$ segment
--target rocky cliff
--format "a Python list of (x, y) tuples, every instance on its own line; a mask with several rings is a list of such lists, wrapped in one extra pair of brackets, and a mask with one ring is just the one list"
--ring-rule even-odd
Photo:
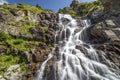
[[(97, 52), (98, 52), (102, 62), (105, 64), (107, 64), (109, 67), (108, 62), (106, 62), (104, 57), (102, 55), (102, 51), (104, 51), (106, 56), (110, 59), (111, 63), (112, 62), (119, 67), (119, 68), (118, 72), (120, 73), (120, 41), (120, 9), (120, 1), (118, 0), (97, 0), (93, 2), (83, 3), (76, 1), (78, 0), (73, 0), (71, 5), (69, 6), (71, 7), (66, 7), (62, 9), (59, 10), (59, 13), (69, 14), (73, 16), (73, 17), (78, 19), (78, 23), (82, 24), (81, 23), (80, 20), (83, 19), (90, 19), (91, 21), (91, 27), (87, 29), (84, 33), (87, 33), (87, 38), (84, 39), (85, 42), (90, 44), (94, 46), (97, 50)], [(87, 51), (81, 47), (80, 50), (85, 51)]]
[(33, 76), (39, 68), (41, 63), (45, 60), (51, 50), (50, 48), (53, 46), (54, 42), (55, 30), (57, 29), (56, 26), (56, 25), (58, 21), (58, 15), (49, 10), (42, 9), (40, 6), (30, 6), (25, 4), (21, 4), (15, 5), (3, 4), (5, 5), (0, 5), (0, 80), (9, 80), (7, 79), (14, 80), (32, 80), (34, 79)]
[[(21, 4), (15, 5), (3, 4), (5, 5), (0, 5), (0, 80), (9, 80), (7, 79), (14, 80), (20, 80), (18, 79), (27, 80), (33, 80), (36, 72), (39, 68), (41, 64), (47, 57), (53, 46), (54, 42), (55, 32), (58, 28), (57, 29), (58, 18), (58, 14), (53, 12), (52, 11), (43, 9), (39, 6), (30, 6), (25, 4)], [(78, 1), (74, 0), (73, 0), (72, 4), (68, 7), (59, 10), (59, 13), (68, 14), (72, 15), (73, 17), (77, 19), (79, 25), (80, 24), (81, 26), (80, 21), (82, 19), (90, 19), (92, 24), (92, 26), (84, 33), (87, 33), (87, 39), (85, 42), (90, 44), (94, 46), (94, 48), (96, 48), (102, 62), (107, 65), (110, 66), (104, 59), (105, 59), (102, 55), (102, 51), (104, 51), (108, 58), (119, 67), (118, 72), (120, 72), (120, 20), (120, 13), (119, 9), (120, 5), (119, 6), (120, 1), (116, 0), (112, 1), (113, 0), (98, 0), (93, 2), (87, 3), (79, 3)], [(50, 60), (47, 65), (45, 73), (46, 75), (51, 77), (50, 74), (51, 74), (52, 66), (57, 59), (57, 56), (56, 56)], [(81, 51), (85, 51), (86, 50), (82, 47), (78, 47)], [(57, 48), (55, 49), (56, 53), (58, 53), (59, 49)]]

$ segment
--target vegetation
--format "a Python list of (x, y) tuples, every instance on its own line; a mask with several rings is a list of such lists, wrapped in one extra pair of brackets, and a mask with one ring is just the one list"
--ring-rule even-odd
[(16, 39), (12, 38), (12, 39), (7, 40), (7, 42), (11, 47), (12, 48), (17, 51), (18, 50), (26, 51), (30, 50), (31, 46), (27, 45), (30, 44), (38, 46), (37, 45), (41, 42), (35, 41), (30, 41), (22, 39)]
[(19, 64), (21, 69), (21, 73), (22, 73), (26, 72), (26, 68), (25, 65), (27, 62), (27, 57), (26, 59), (25, 55), (21, 56), (14, 56), (10, 54), (8, 55), (1, 55), (0, 58), (0, 74), (3, 74), (7, 71), (1, 70), (4, 68), (6, 70), (12, 65), (14, 65)]
[(11, 38), (9, 35), (2, 31), (0, 31), (0, 41), (5, 41)]
[(0, 8), (0, 11), (2, 11), (6, 14), (11, 14), (9, 10), (2, 8)]
[(34, 24), (29, 22), (24, 26), (20, 26), (21, 30), (21, 34), (26, 34), (31, 35), (31, 32), (30, 34), (29, 29), (35, 26), (37, 24)]
[(26, 42), (28, 42), (22, 39), (11, 39), (6, 41), (8, 42), (8, 43), (11, 47), (12, 48), (16, 50), (20, 50), (27, 51), (31, 48), (28, 46), (26, 46)]
[[(34, 6), (30, 6), (26, 4), (22, 3), (21, 3), (17, 5), (5, 4), (1, 6), (5, 9), (7, 9), (5, 11), (10, 8), (10, 9), (17, 10), (28, 10), (33, 12), (36, 13), (41, 14), (39, 13), (46, 11), (44, 10), (38, 5)], [(2, 10), (3, 10), (3, 9), (2, 8)], [(7, 10), (7, 12), (8, 12), (8, 11)]]
[(20, 59), (19, 57), (11, 55), (4, 55), (0, 56), (0, 74), (4, 74), (5, 72), (5, 71), (1, 69), (5, 68), (6, 69), (10, 67), (10, 65), (12, 65), (17, 64)]
[(19, 4), (17, 6), (18, 9), (27, 10), (34, 12), (39, 14), (40, 13), (44, 11), (40, 6), (39, 8), (37, 4), (37, 6), (30, 6), (23, 3)]
[(84, 2), (78, 3), (80, 2), (76, 2), (72, 1), (74, 2), (72, 3), (69, 10), (67, 10), (64, 8), (65, 9), (61, 9), (57, 12), (60, 13), (64, 13), (69, 14), (76, 18), (77, 17), (81, 17), (86, 16), (92, 11), (99, 8), (102, 9), (103, 9), (103, 7), (101, 1), (102, 0), (97, 0), (93, 2)]
[(43, 26), (40, 27), (44, 33), (45, 32), (49, 29), (47, 27)]
[[(44, 47), (41, 45), (44, 44), (47, 48), (52, 46), (52, 43), (47, 43), (46, 39), (44, 40), (38, 41), (36, 38), (36, 35), (34, 38), (33, 36), (31, 27), (32, 28), (38, 29), (36, 27), (42, 28), (40, 30), (42, 31), (41, 35), (44, 35), (40, 38), (46, 38), (45, 33), (48, 29), (48, 27), (42, 26), (38, 23), (39, 21), (34, 22), (34, 21), (30, 19), (34, 17), (34, 15), (42, 15), (39, 13), (45, 12), (43, 11), (52, 12), (51, 10), (44, 10), (38, 5), (34, 6), (30, 6), (22, 3), (17, 5), (12, 5), (8, 4), (0, 5), (0, 12), (2, 12), (1, 16), (0, 17), (2, 21), (2, 24), (0, 32), (0, 77), (2, 74), (3, 76), (6, 71), (7, 73), (8, 68), (13, 65), (19, 64), (21, 69), (21, 73), (24, 73), (28, 71), (26, 67), (25, 66), (26, 64), (37, 63), (32, 59), (30, 57), (29, 61), (31, 62), (28, 62), (28, 59), (26, 53), (27, 52), (29, 53), (32, 49), (33, 48), (41, 54), (42, 50), (40, 53), (39, 47), (40, 48)], [(34, 33), (35, 35), (39, 34), (36, 29), (36, 33)], [(32, 70), (34, 68), (32, 67), (28, 70)], [(18, 70), (13, 70), (13, 72), (16, 72)], [(33, 54), (31, 54), (32, 56), (33, 58)], [(75, 13), (70, 12), (73, 14)], [(29, 14), (30, 12), (30, 16)], [(41, 16), (40, 17), (41, 19)]]

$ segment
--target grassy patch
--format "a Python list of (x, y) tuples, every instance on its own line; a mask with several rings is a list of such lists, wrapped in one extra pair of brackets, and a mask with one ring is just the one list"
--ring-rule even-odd
[(98, 30), (102, 29), (103, 28), (99, 25), (97, 25), (96, 28)]
[(11, 65), (20, 64), (21, 72), (22, 73), (26, 72), (27, 71), (25, 65), (27, 62), (27, 57), (26, 59), (25, 55), (18, 56), (8, 55), (4, 55), (0, 56), (0, 75), (2, 75), (6, 72), (1, 70), (3, 68), (5, 68), (7, 70)]
[[(60, 13), (69, 14), (76, 18), (79, 18), (85, 16), (86, 16), (92, 11), (98, 8), (103, 9), (104, 9), (102, 4), (101, 1), (102, 0), (97, 0), (93, 2), (79, 2), (81, 3), (77, 2), (76, 4), (74, 3), (75, 4), (70, 6), (70, 10), (67, 10), (67, 11), (63, 9), (61, 9), (57, 12)], [(72, 2), (72, 4), (73, 4), (73, 3)], [(78, 17), (78, 16), (79, 16), (80, 17)]]
[(28, 41), (21, 39), (11, 39), (6, 41), (10, 44), (13, 49), (18, 50), (28, 51), (30, 48), (29, 46), (26, 46), (26, 42)]
[(48, 30), (48, 27), (43, 26), (40, 27), (44, 33), (45, 32)]
[(20, 4), (14, 5), (6, 4), (2, 5), (2, 7), (7, 9), (11, 8), (9, 9), (20, 10), (28, 10), (39, 14), (40, 13), (45, 11), (41, 8), (36, 6), (32, 6), (22, 3)]
[(3, 72), (5, 71), (1, 71), (2, 68), (6, 68), (7, 69), (10, 65), (14, 65), (15, 64), (19, 61), (19, 57), (17, 57), (10, 55), (4, 55), (0, 56), (0, 75), (1, 74), (5, 73)]
[(26, 34), (32, 36), (32, 35), (29, 31), (29, 29), (36, 26), (37, 24), (38, 23), (34, 23), (26, 22), (26, 25), (24, 26), (20, 26), (21, 30), (21, 34)]
[(0, 11), (2, 11), (6, 14), (11, 14), (9, 10), (2, 8), (0, 8)]
[[(12, 39), (14, 38), (7, 40), (8, 43), (13, 49), (18, 50), (26, 51), (30, 50), (30, 48), (34, 45), (37, 46), (39, 46), (37, 45), (41, 42), (37, 41), (31, 41), (20, 39)], [(30, 46), (31, 44), (32, 46)]]
[(28, 10), (39, 14), (40, 13), (45, 11), (42, 9), (42, 8), (34, 6), (30, 6), (26, 4), (20, 3), (22, 4), (18, 4), (17, 7), (18, 8), (22, 10)]
[(5, 41), (11, 38), (9, 35), (2, 31), (0, 31), (0, 41)]

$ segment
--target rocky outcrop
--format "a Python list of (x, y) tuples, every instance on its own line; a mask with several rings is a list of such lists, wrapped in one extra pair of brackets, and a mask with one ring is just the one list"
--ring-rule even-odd
[[(120, 1), (116, 0), (113, 1), (109, 0), (102, 0), (103, 6), (104, 6), (104, 10), (102, 12), (100, 11), (96, 12), (97, 10), (94, 11), (89, 13), (88, 17), (91, 18), (92, 21), (93, 19), (92, 24), (93, 26), (88, 29), (87, 33), (89, 34), (88, 36), (89, 40), (88, 43), (91, 43), (94, 47), (95, 49), (96, 47), (99, 56), (102, 62), (110, 67), (115, 67), (117, 72), (119, 72), (120, 74), (120, 59), (119, 55), (120, 56), (119, 52), (120, 50), (120, 45), (119, 47), (120, 41), (120, 26), (119, 21), (120, 23), (119, 17), (120, 19), (119, 12), (120, 12), (118, 7), (120, 7), (119, 2), (120, 4)], [(97, 16), (93, 16), (93, 13), (95, 13), (95, 11)], [(107, 59), (111, 60), (109, 61), (105, 60)], [(113, 71), (115, 72), (114, 69)]]
[[(17, 58), (17, 62), (13, 64), (19, 64), (20, 66), (19, 65), (20, 70), (18, 75), (20, 75), (20, 78), (18, 78), (17, 73), (14, 75), (13, 72), (9, 72), (9, 75), (11, 75), (10, 80), (13, 80), (14, 76), (15, 78), (17, 80), (33, 80), (36, 72), (39, 68), (41, 64), (47, 57), (50, 52), (54, 42), (55, 32), (57, 29), (56, 24), (57, 26), (58, 18), (58, 14), (54, 13), (51, 11), (47, 10), (43, 10), (42, 8), (35, 6), (31, 6), (24, 4), (12, 5), (7, 4), (3, 5), (0, 5), (0, 36), (1, 34), (0, 41), (0, 56), (4, 57), (6, 55), (8, 56), (4, 58), (8, 58), (12, 56), (9, 55), (16, 56)], [(8, 66), (7, 67), (3, 64), (1, 68), (0, 66), (0, 73), (2, 72), (5, 76), (0, 77), (0, 79), (8, 77), (9, 76), (4, 74), (8, 74), (7, 72), (2, 70), (5, 66), (5, 69), (8, 69), (13, 63), (11, 59), (11, 64)], [(2, 59), (1, 61), (3, 61)]]
[(105, 11), (107, 11), (112, 12), (109, 14), (119, 14), (120, 9), (119, 8), (120, 4), (119, 6), (120, 2), (119, 0), (113, 0), (115, 1), (109, 0), (102, 0), (103, 5), (105, 9)]

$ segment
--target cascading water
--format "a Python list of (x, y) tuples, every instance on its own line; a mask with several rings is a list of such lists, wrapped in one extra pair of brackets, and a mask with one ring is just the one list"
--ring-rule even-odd
[[(87, 36), (87, 34), (86, 33), (82, 34), (83, 31), (87, 29), (86, 28), (90, 27), (87, 20), (84, 20), (83, 23), (86, 26), (82, 29), (76, 25), (78, 24), (77, 23), (76, 20), (71, 17), (70, 15), (66, 15), (60, 14), (59, 17), (59, 29), (56, 33), (56, 37), (55, 42), (56, 42), (55, 46), (59, 47), (59, 53), (58, 51), (59, 57), (59, 61), (56, 61), (55, 65), (53, 65), (57, 68), (55, 68), (56, 72), (55, 78), (54, 80), (120, 80), (120, 75), (116, 73), (113, 73), (110, 68), (105, 65), (101, 63), (96, 51), (92, 46), (87, 44), (82, 41), (84, 37), (82, 36)], [(39, 71), (38, 69), (38, 75), (36, 79), (37, 80), (48, 80), (42, 77), (44, 72), (45, 66), (46, 65), (48, 60), (54, 56), (53, 54), (50, 54), (47, 60), (44, 62), (43, 63), (40, 69)], [(111, 62), (105, 58), (107, 62), (109, 62), (111, 65)], [(51, 52), (54, 53), (54, 52), (55, 51)], [(52, 79), (48, 79), (50, 80)]]

